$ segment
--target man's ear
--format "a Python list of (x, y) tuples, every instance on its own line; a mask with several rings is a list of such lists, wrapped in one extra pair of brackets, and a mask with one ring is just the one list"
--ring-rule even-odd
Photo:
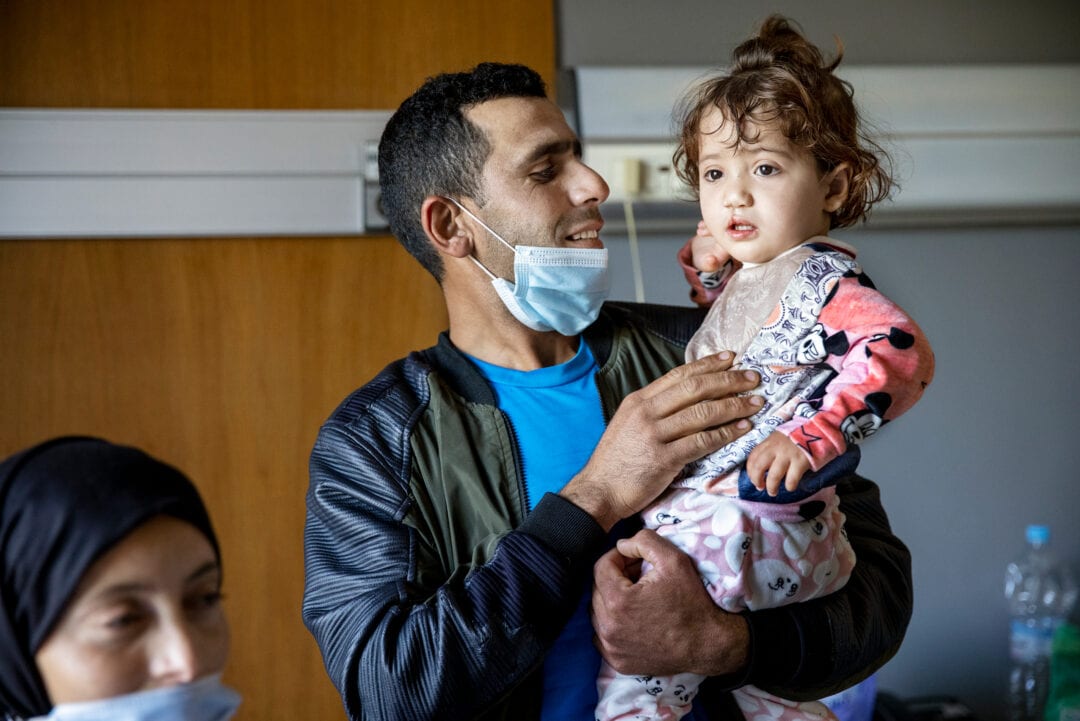
[(852, 172), (850, 164), (842, 162), (826, 174), (822, 182), (828, 184), (824, 201), (824, 210), (829, 213), (835, 212), (841, 208), (847, 200), (850, 192)]
[(424, 231), (439, 252), (456, 257), (466, 257), (473, 252), (471, 232), (463, 223), (463, 214), (457, 206), (445, 198), (435, 195), (425, 197), (421, 207), (421, 220)]

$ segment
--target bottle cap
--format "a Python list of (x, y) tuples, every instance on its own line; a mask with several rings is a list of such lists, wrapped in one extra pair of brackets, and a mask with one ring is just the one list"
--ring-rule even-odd
[(1029, 543), (1036, 544), (1046, 544), (1050, 538), (1050, 530), (1048, 526), (1032, 524), (1026, 527), (1026, 538)]

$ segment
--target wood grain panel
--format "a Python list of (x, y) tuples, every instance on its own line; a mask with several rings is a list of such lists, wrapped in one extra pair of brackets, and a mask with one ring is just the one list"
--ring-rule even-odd
[[(141, 446), (188, 472), (203, 491), (221, 536), (233, 649), (225, 678), (245, 695), (239, 721), (343, 718), (341, 702), (326, 676), (317, 647), (299, 619), (303, 585), (302, 546), (307, 459), (319, 425), (345, 395), (408, 350), (430, 345), (447, 320), (436, 283), (390, 238), (220, 238), (176, 239), (0, 241), (0, 455), (60, 433), (88, 433)], [(395, 107), (427, 75), (493, 60), (524, 62), (554, 77), (553, 3), (524, 0), (467, 0), (451, 4), (405, 0), (0, 0), (0, 106), (28, 107), (331, 109)]]
[(244, 719), (335, 718), (341, 705), (324, 673), (316, 647), (301, 624), (302, 538), (308, 455), (319, 425), (344, 396), (394, 359), (431, 342), (446, 320), (438, 287), (392, 239), (8, 241), (0, 244), (0, 364), (4, 378), (2, 436), (4, 454), (54, 434), (89, 433), (138, 445), (186, 470), (202, 489), (221, 537), (226, 575), (227, 608), (233, 628), (233, 652), (226, 677), (245, 692)]
[(336, 109), (395, 107), (428, 74), (468, 67), (484, 60), (522, 62), (535, 68), (551, 81), (554, 75), (553, 6), (548, 2), (469, 0), (447, 4), (424, 0), (232, 0), (0, 0), (0, 106), (66, 107)]

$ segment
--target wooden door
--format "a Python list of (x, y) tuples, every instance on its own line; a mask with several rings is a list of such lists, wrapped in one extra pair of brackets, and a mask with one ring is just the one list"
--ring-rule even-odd
[[(303, 584), (302, 543), (308, 455), (320, 423), (346, 395), (392, 360), (433, 343), (447, 319), (436, 283), (389, 237), (322, 238), (66, 239), (0, 241), (0, 452), (3, 456), (57, 433), (84, 433), (139, 446), (187, 471), (207, 499), (224, 551), (226, 606), (233, 628), (233, 649), (225, 679), (244, 694), (239, 720), (343, 719), (341, 702), (325, 674), (318, 650), (299, 618)], [(552, 80), (555, 68), (553, 3), (524, 0), (464, 0), (452, 4), (405, 0), (0, 0), (0, 106), (19, 107), (261, 109), (392, 109), (428, 75), (469, 67), (483, 60), (524, 62)]]

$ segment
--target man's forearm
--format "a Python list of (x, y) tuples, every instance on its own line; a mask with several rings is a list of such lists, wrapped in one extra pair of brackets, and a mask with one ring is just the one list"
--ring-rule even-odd
[(606, 537), (588, 515), (553, 496), (545, 496), (519, 529), (504, 533), (484, 563), (459, 568), (441, 583), (418, 571), (418, 565), (437, 575), (437, 560), (417, 561), (426, 555), (415, 529), (387, 511), (407, 504), (403, 486), (386, 477), (352, 475), (360, 468), (380, 468), (363, 455), (366, 451), (332, 429), (324, 430), (312, 459), (312, 480), (305, 533), (305, 582), (304, 620), (321, 649), (328, 674), (342, 696), (351, 719), (434, 719), (471, 718), (499, 702), (531, 673), (576, 606), (588, 582), (588, 572)]

